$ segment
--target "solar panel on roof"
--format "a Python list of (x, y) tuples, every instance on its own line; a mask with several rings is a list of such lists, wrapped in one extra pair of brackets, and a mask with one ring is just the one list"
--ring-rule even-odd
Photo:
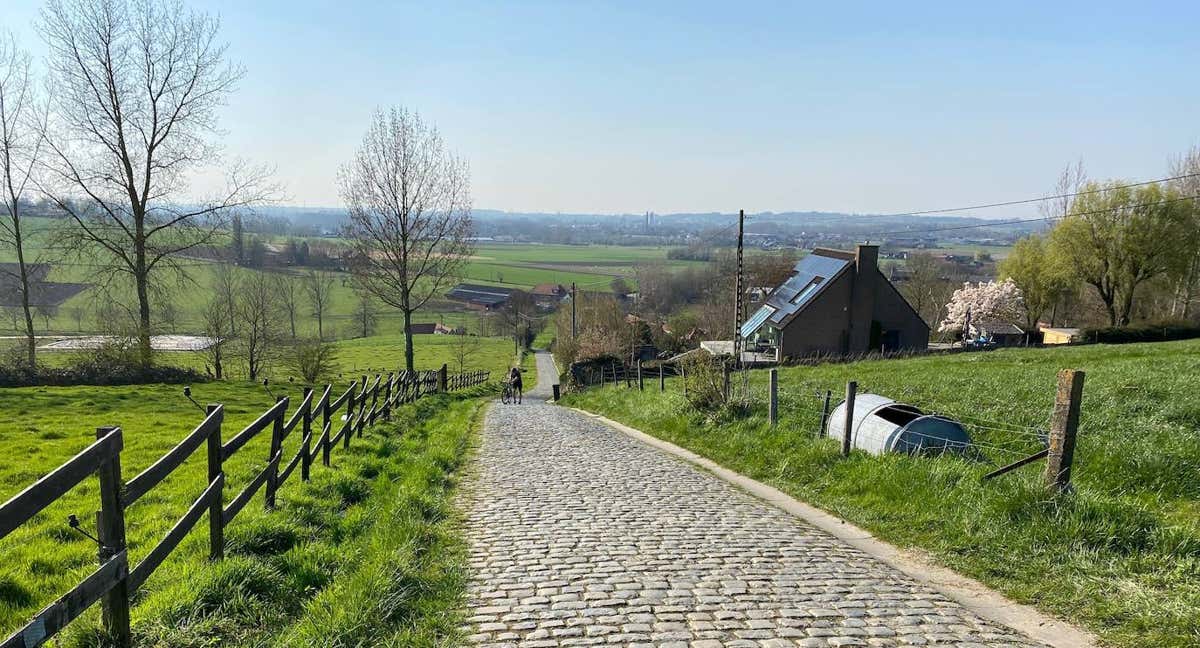
[(755, 333), (759, 328), (775, 310), (772, 306), (764, 305), (759, 308), (743, 325), (739, 330), (740, 337), (746, 338)]
[(820, 288), (850, 265), (850, 260), (825, 256), (818, 254), (810, 254), (802, 259), (796, 264), (794, 274), (778, 289), (774, 292), (767, 303), (777, 310), (769, 318), (772, 323), (779, 323), (793, 314), (798, 312), (820, 292)]

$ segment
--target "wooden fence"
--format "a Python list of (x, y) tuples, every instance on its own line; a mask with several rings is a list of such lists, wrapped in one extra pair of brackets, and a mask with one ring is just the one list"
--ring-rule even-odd
[[(392, 409), (427, 395), (472, 387), (488, 382), (489, 371), (477, 371), (448, 375), (445, 365), (439, 370), (377, 374), (370, 383), (365, 375), (339, 396), (333, 396), (332, 385), (326, 385), (314, 403), (315, 391), (307, 388), (299, 407), (288, 417), (289, 399), (285, 396), (246, 427), (222, 443), (223, 405), (209, 405), (204, 420), (161, 458), (127, 482), (122, 482), (121, 457), (123, 438), (120, 427), (97, 428), (96, 442), (0, 506), (0, 540), (7, 536), (92, 474), (98, 475), (100, 507), (97, 516), (99, 568), (70, 591), (39, 612), (29, 623), (0, 643), (0, 648), (31, 648), (39, 646), (99, 600), (102, 604), (102, 621), (116, 646), (131, 646), (129, 606), (131, 595), (139, 589), (207, 512), (211, 560), (224, 558), (224, 530), (261, 489), (266, 510), (275, 508), (277, 491), (299, 468), (302, 481), (307, 481), (316, 458), (329, 467), (331, 450), (340, 444), (345, 448), (370, 425), (390, 418)], [(161, 482), (203, 445), (207, 451), (208, 481), (185, 513), (137, 565), (131, 568), (125, 544), (125, 511)], [(225, 478), (223, 464), (256, 436), (270, 430), (270, 443), (266, 467), (225, 505)], [(297, 429), (302, 436), (299, 451), (284, 463), (282, 444)]]

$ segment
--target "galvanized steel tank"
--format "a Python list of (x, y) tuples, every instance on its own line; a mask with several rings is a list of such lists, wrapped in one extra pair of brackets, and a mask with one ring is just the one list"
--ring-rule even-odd
[[(970, 444), (969, 435), (959, 423), (943, 417), (924, 414), (916, 407), (898, 402), (878, 394), (863, 393), (856, 395), (852, 426), (852, 446), (874, 454), (881, 454), (886, 452), (921, 453), (963, 452)], [(830, 415), (827, 426), (829, 437), (840, 441), (844, 436), (846, 402), (842, 401)]]

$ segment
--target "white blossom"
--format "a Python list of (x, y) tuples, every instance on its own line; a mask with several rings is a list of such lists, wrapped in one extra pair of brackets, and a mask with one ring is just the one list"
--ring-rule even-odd
[(951, 300), (947, 305), (947, 315), (939, 327), (940, 332), (965, 330), (969, 322), (997, 321), (1008, 323), (1019, 321), (1022, 317), (1024, 303), (1021, 291), (1010, 278), (1000, 283), (992, 281), (975, 284), (968, 282), (954, 292)]

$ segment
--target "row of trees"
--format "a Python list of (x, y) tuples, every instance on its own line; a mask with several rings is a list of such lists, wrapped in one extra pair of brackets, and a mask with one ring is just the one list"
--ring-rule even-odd
[(1039, 320), (1061, 321), (1064, 314), (1076, 323), (1106, 322), (1110, 326), (1125, 326), (1138, 319), (1192, 318), (1196, 313), (1195, 305), (1200, 273), (1200, 148), (1195, 148), (1171, 163), (1173, 179), (1163, 183), (1133, 184), (1123, 181), (1089, 182), (1080, 164), (1070, 167), (1061, 176), (1055, 194), (1063, 197), (1047, 202), (1042, 212), (1056, 223), (1047, 233), (1021, 239), (1000, 266), (1000, 277), (1012, 280), (1022, 293), (1026, 325), (1033, 327)]
[[(335, 275), (311, 270), (298, 280), (289, 275), (258, 272), (240, 272), (232, 266), (220, 265), (216, 272), (213, 295), (203, 310), (203, 331), (216, 342), (204, 351), (214, 378), (226, 378), (228, 361), (237, 359), (249, 380), (256, 380), (268, 366), (287, 359), (308, 380), (314, 380), (309, 372), (328, 368), (333, 359), (333, 348), (328, 335), (327, 323), (334, 290)], [(353, 313), (352, 333), (364, 337), (373, 334), (377, 322), (378, 310), (374, 297), (363, 291), (357, 291)], [(315, 320), (317, 331), (316, 337), (298, 335), (297, 320), (307, 314)], [(312, 364), (312, 358), (324, 359), (321, 363)]]
[[(48, 50), (45, 70), (34, 70), (31, 57), (9, 37), (0, 38), (0, 156), (4, 185), (2, 241), (17, 252), (30, 364), (36, 357), (25, 254), (30, 248), (21, 207), (35, 201), (50, 202), (72, 225), (55, 230), (54, 249), (69, 251), (94, 267), (101, 286), (136, 295), (134, 336), (141, 366), (151, 365), (152, 302), (165, 291), (169, 276), (185, 276), (179, 257), (200, 248), (211, 248), (229, 236), (244, 247), (241, 215), (279, 195), (268, 169), (223, 157), (219, 142), (218, 113), (243, 75), (242, 68), (227, 61), (217, 19), (172, 0), (47, 0), (37, 27)], [(414, 113), (394, 108), (376, 113), (354, 159), (339, 172), (339, 189), (350, 216), (344, 234), (351, 244), (352, 271), (357, 288), (380, 302), (399, 309), (404, 317), (406, 367), (413, 369), (412, 315), (447, 287), (470, 254), (471, 202), (467, 164), (445, 150), (439, 132)], [(248, 349), (258, 347), (255, 316), (268, 296), (267, 277), (252, 277), (236, 288), (246, 294), (235, 300), (219, 294), (232, 333), (237, 309), (250, 336), (237, 332)], [(225, 175), (225, 187), (209, 196), (198, 196), (189, 180), (207, 171)], [(374, 316), (360, 309), (357, 319), (365, 332)]]
[[(232, 213), (267, 202), (279, 193), (267, 169), (223, 157), (219, 143), (218, 112), (244, 74), (240, 67), (226, 61), (226, 45), (219, 40), (219, 20), (169, 0), (48, 0), (36, 25), (47, 49), (45, 69), (34, 70), (32, 57), (7, 36), (0, 38), (0, 157), (4, 182), (3, 242), (15, 250), (25, 315), (29, 363), (35, 360), (33, 324), (28, 302), (30, 290), (26, 258), (30, 245), (20, 206), (33, 199), (50, 201), (72, 224), (55, 230), (53, 246), (95, 266), (93, 275), (106, 289), (114, 284), (136, 296), (135, 338), (140, 365), (150, 367), (152, 299), (169, 275), (182, 273), (178, 257), (223, 236)], [(211, 171), (225, 176), (224, 187), (206, 196), (197, 195), (189, 181), (198, 173)]]

